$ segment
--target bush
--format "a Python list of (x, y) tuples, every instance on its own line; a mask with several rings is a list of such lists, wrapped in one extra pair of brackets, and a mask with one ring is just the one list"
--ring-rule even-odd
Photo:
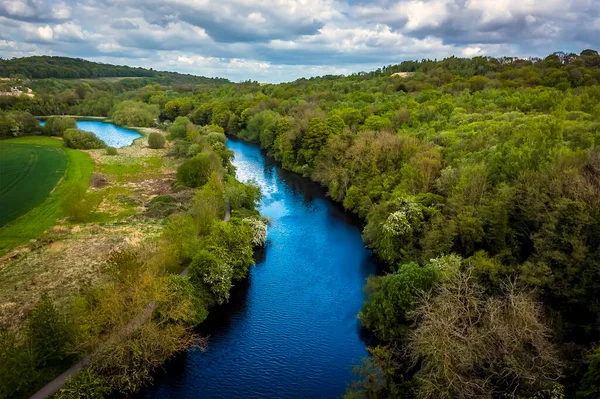
[(165, 143), (165, 139), (163, 135), (159, 133), (155, 132), (151, 132), (148, 138), (148, 144), (150, 148), (155, 149), (159, 149), (164, 148)]
[(258, 218), (251, 218), (247, 219), (244, 219), (252, 228), (254, 235), (254, 237), (252, 241), (252, 245), (256, 247), (260, 246), (264, 246), (266, 241), (267, 235), (267, 227), (266, 223), (262, 220)]
[(67, 129), (71, 129), (76, 128), (76, 123), (75, 119), (67, 117), (49, 117), (45, 123), (44, 128), (46, 135), (62, 137), (64, 133)]
[(34, 355), (22, 338), (12, 331), (0, 329), (0, 398), (9, 398), (26, 397), (26, 393), (30, 391), (32, 386), (38, 383), (39, 373), (35, 368), (35, 362)]
[(193, 131), (195, 127), (190, 121), (187, 117), (180, 117), (182, 116), (176, 118), (172, 125), (169, 128), (169, 135), (171, 139), (182, 138), (186, 138), (187, 133)]
[(130, 101), (123, 101), (116, 106), (111, 118), (119, 125), (145, 127), (153, 127), (159, 116), (159, 109), (158, 105), (152, 104), (146, 104), (142, 102)]
[(149, 217), (157, 218), (166, 217), (174, 213), (179, 209), (179, 205), (176, 200), (172, 196), (166, 195), (159, 195), (150, 200), (147, 206), (146, 215)]
[(105, 148), (106, 144), (95, 135), (94, 133), (72, 128), (64, 131), (63, 136), (64, 141), (67, 147), (77, 149), (94, 149)]
[(219, 142), (224, 143), (226, 142), (226, 138), (225, 134), (217, 132), (209, 132), (207, 135), (208, 140), (211, 145), (216, 143)]
[(113, 156), (119, 155), (118, 154), (117, 149), (113, 147), (107, 147), (106, 151), (106, 155)]
[(177, 170), (177, 180), (179, 183), (189, 187), (198, 187), (204, 185), (208, 180), (212, 173), (216, 172), (221, 174), (222, 170), (221, 160), (218, 155), (212, 152), (203, 152), (184, 162)]
[(15, 137), (38, 134), (41, 128), (37, 119), (34, 118), (30, 113), (22, 111), (12, 111), (6, 112), (0, 111), (0, 138)]
[(72, 331), (64, 318), (58, 311), (50, 299), (47, 295), (43, 295), (41, 299), (33, 310), (28, 319), (28, 333), (37, 366), (41, 367), (59, 365), (68, 358), (68, 347), (72, 340)]
[(72, 398), (89, 399), (101, 399), (107, 397), (110, 392), (110, 388), (106, 387), (104, 381), (96, 375), (96, 373), (90, 368), (85, 368), (79, 372), (76, 376), (68, 380), (66, 384), (56, 395), (56, 399), (68, 399)]
[(88, 220), (92, 211), (92, 205), (86, 193), (85, 187), (77, 187), (66, 197), (63, 203), (63, 209), (65, 214), (71, 221), (78, 222), (84, 222)]
[(226, 197), (232, 210), (237, 210), (246, 209), (251, 211), (255, 210), (257, 205), (261, 198), (261, 193), (260, 188), (253, 184), (246, 184), (235, 181), (229, 181), (226, 190)]
[(212, 253), (206, 250), (200, 250), (194, 257), (190, 265), (189, 270), (190, 278), (195, 287), (202, 288), (202, 284), (208, 288), (214, 296), (217, 303), (221, 304), (228, 301), (230, 294), (230, 289), (232, 288), (233, 270), (231, 264)]

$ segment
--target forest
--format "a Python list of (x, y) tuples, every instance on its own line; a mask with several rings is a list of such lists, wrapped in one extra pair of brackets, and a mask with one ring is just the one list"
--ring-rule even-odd
[(216, 78), (210, 78), (164, 71), (158, 71), (139, 67), (119, 66), (94, 62), (82, 59), (56, 56), (34, 56), (21, 58), (0, 59), (0, 77), (8, 78), (37, 79), (55, 78), (62, 79), (86, 79), (135, 77), (140, 78), (153, 78), (165, 82), (192, 83), (196, 84), (207, 83), (226, 83), (228, 79)]
[[(223, 133), (256, 143), (284, 167), (324, 185), (330, 197), (364, 220), (363, 240), (386, 265), (384, 275), (370, 277), (365, 288), (369, 295), (358, 318), (374, 338), (368, 357), (356, 371), (356, 381), (347, 388), (347, 398), (565, 398), (594, 399), (600, 397), (600, 307), (596, 296), (600, 289), (600, 118), (600, 55), (590, 48), (578, 54), (555, 53), (541, 59), (475, 57), (412, 61), (350, 76), (326, 76), (278, 84), (216, 82), (200, 86), (151, 84), (126, 86), (121, 82), (33, 81), (39, 96), (0, 99), (0, 138), (35, 131), (35, 116), (55, 114), (106, 116), (121, 125), (166, 128), (176, 153), (192, 155), (178, 170), (178, 180), (191, 187), (206, 184), (208, 176), (192, 172), (218, 163), (213, 156), (198, 154), (198, 139), (218, 143)], [(214, 151), (225, 161), (226, 151), (217, 144)], [(210, 254), (203, 254), (201, 262), (213, 262)]]

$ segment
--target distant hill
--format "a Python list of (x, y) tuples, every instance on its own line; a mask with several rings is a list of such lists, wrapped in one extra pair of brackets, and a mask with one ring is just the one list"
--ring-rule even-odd
[(153, 78), (170, 83), (184, 83), (188, 84), (211, 83), (228, 83), (228, 79), (218, 78), (210, 78), (173, 72), (159, 71), (137, 67), (114, 65), (94, 62), (78, 58), (47, 56), (33, 56), (29, 57), (8, 59), (0, 59), (0, 77), (22, 77), (33, 79), (55, 78), (60, 79), (87, 79), (121, 77), (138, 77)]

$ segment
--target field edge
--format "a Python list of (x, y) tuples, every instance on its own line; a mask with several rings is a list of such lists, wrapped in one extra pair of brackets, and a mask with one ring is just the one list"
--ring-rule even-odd
[(28, 136), (4, 141), (17, 144), (46, 145), (44, 146), (60, 147), (65, 153), (67, 163), (64, 175), (43, 202), (15, 220), (0, 228), (0, 256), (4, 255), (16, 247), (36, 238), (53, 225), (63, 215), (62, 202), (76, 187), (83, 187), (87, 189), (94, 167), (94, 162), (88, 153), (82, 151), (66, 148), (61, 140), (43, 136)]

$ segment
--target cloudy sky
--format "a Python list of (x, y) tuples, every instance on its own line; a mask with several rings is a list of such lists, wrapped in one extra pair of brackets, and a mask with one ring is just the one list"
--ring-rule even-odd
[(271, 0), (4, 0), (0, 0), (0, 57), (7, 58), (45, 54), (79, 57), (97, 61), (227, 78), (237, 81), (249, 79), (267, 82), (289, 81), (299, 77), (364, 71), (409, 59), (483, 55), (544, 56), (555, 51), (578, 52), (585, 48), (600, 48), (600, 0)]

